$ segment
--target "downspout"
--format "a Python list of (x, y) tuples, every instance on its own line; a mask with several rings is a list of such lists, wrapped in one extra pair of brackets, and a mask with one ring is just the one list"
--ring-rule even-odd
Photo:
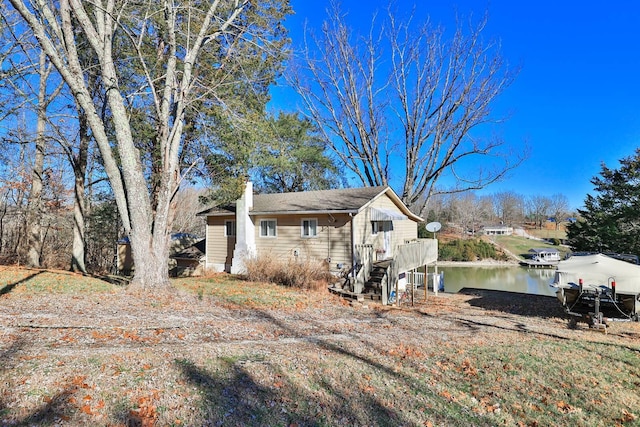
[(329, 213), (328, 216), (327, 235), (328, 239), (327, 252), (327, 259), (329, 266), (330, 270), (331, 268), (331, 231), (332, 225), (336, 223), (335, 217)]
[(327, 250), (327, 261), (329, 265), (329, 269), (331, 269), (331, 225), (330, 223), (327, 227), (327, 237), (328, 241)]
[(353, 213), (349, 213), (349, 217), (351, 218), (350, 225), (350, 231), (351, 251), (351, 255), (352, 275), (354, 286), (355, 286), (356, 275), (355, 266), (356, 266), (355, 261), (355, 255), (354, 232), (354, 220)]

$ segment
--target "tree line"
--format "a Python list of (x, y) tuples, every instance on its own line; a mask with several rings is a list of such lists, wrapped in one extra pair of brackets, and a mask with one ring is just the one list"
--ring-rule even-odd
[[(541, 227), (546, 218), (554, 217), (556, 228), (569, 214), (574, 218), (566, 223), (567, 243), (574, 252), (592, 252), (640, 255), (640, 148), (636, 148), (632, 154), (619, 160), (617, 168), (602, 164), (600, 173), (592, 178), (593, 192), (585, 196), (584, 206), (574, 212), (568, 209), (567, 197), (559, 193), (549, 197), (537, 195), (526, 197), (511, 192), (501, 193), (480, 197), (472, 193), (431, 199), (428, 204), (428, 219), (458, 224), (465, 233), (474, 230), (474, 224), (499, 221), (506, 225), (520, 224), (527, 221)], [(428, 237), (428, 233), (424, 232), (424, 237)]]
[(570, 208), (567, 196), (558, 192), (550, 196), (538, 195), (527, 196), (509, 191), (479, 196), (474, 192), (468, 192), (460, 194), (446, 194), (432, 197), (426, 205), (425, 216), (428, 222), (437, 221), (446, 224), (457, 225), (462, 234), (476, 234), (483, 225), (491, 225), (520, 226), (526, 223), (533, 227), (540, 229), (544, 228), (546, 222), (551, 219), (556, 230), (571, 217), (575, 215), (574, 211)]
[[(22, 0), (5, 0), (1, 3), (0, 140), (0, 253), (6, 262), (19, 262), (31, 266), (65, 266), (81, 272), (106, 270), (113, 255), (115, 240), (127, 236), (136, 266), (132, 286), (151, 291), (169, 286), (167, 267), (170, 233), (201, 228), (182, 219), (199, 209), (185, 200), (198, 198), (210, 203), (234, 200), (248, 176), (260, 191), (300, 191), (349, 185), (389, 185), (396, 164), (402, 164), (402, 200), (421, 214), (429, 200), (440, 193), (437, 183), (441, 176), (456, 175), (455, 166), (466, 161), (478, 164), (499, 158), (499, 163), (476, 168), (478, 173), (459, 177), (457, 186), (442, 193), (459, 194), (490, 185), (523, 160), (498, 139), (482, 139), (477, 132), (493, 121), (491, 105), (517, 75), (500, 55), (498, 43), (482, 41), (486, 18), (460, 26), (449, 32), (422, 22), (414, 31), (414, 15), (401, 19), (389, 8), (384, 20), (374, 20), (364, 37), (351, 28), (338, 4), (332, 2), (319, 36), (309, 30), (311, 44), (294, 50), (283, 20), (293, 12), (287, 0), (235, 0), (175, 3), (67, 0), (51, 3)], [(270, 87), (280, 80), (287, 65), (286, 80), (298, 93), (305, 108), (295, 112), (269, 112)], [(348, 175), (356, 176), (359, 182), (345, 182)], [(203, 195), (193, 189), (208, 189)]]

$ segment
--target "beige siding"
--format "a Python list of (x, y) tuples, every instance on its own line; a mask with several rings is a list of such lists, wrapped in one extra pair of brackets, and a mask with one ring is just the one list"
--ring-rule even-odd
[(220, 271), (223, 270), (228, 271), (231, 264), (231, 259), (233, 255), (233, 249), (235, 245), (235, 237), (225, 237), (225, 221), (232, 220), (236, 221), (234, 216), (221, 217), (219, 216), (207, 216), (206, 245), (206, 262), (207, 268)]
[[(372, 227), (370, 213), (370, 208), (375, 207), (394, 211), (400, 214), (404, 214), (401, 210), (390, 198), (383, 194), (383, 195), (374, 200), (354, 218), (355, 240), (356, 244), (373, 244), (374, 250), (381, 249), (384, 245), (384, 233), (380, 232), (376, 234), (372, 234)], [(410, 219), (393, 221), (393, 230), (390, 232), (392, 253), (398, 245), (404, 244), (406, 241), (417, 239), (417, 223)]]
[[(331, 217), (325, 213), (316, 215), (259, 216), (253, 217), (256, 233), (255, 239), (258, 254), (269, 253), (280, 257), (293, 258), (296, 250), (301, 259), (325, 260), (331, 258), (330, 265), (332, 270), (336, 270), (339, 263), (350, 264), (351, 250), (350, 252), (351, 240), (350, 217), (346, 215), (335, 215)], [(316, 219), (318, 224), (317, 231), (317, 237), (302, 237), (302, 219)], [(260, 237), (260, 220), (276, 220), (276, 237)]]
[[(257, 254), (271, 254), (284, 259), (292, 259), (297, 251), (299, 259), (325, 260), (330, 259), (330, 267), (333, 271), (338, 270), (338, 264), (351, 265), (351, 217), (346, 214), (333, 215), (323, 214), (311, 215), (277, 215), (253, 216)], [(228, 238), (224, 236), (226, 220), (235, 220), (234, 216), (209, 216), (207, 220), (207, 267), (228, 270), (231, 264), (235, 242), (235, 238)], [(353, 218), (354, 244), (371, 244), (376, 249), (383, 247), (385, 233), (372, 234), (372, 227), (370, 217), (370, 207), (376, 207), (392, 210), (401, 214), (401, 209), (385, 194), (372, 201), (360, 214)], [(417, 223), (408, 219), (393, 221), (393, 229), (390, 233), (391, 243), (391, 255), (397, 246), (417, 238)], [(260, 237), (260, 220), (276, 220), (276, 237)], [(317, 219), (317, 237), (302, 237), (302, 223), (302, 219)]]

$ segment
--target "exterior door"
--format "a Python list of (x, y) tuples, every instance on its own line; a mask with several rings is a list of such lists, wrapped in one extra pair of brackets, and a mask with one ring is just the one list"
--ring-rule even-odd
[(391, 235), (392, 227), (389, 226), (393, 223), (390, 221), (385, 221), (384, 233), (383, 242), (384, 255), (384, 259), (390, 258), (394, 255), (392, 254)]
[(375, 239), (377, 247), (376, 248), (376, 260), (382, 260), (390, 258), (393, 256), (392, 237), (393, 225), (393, 221), (373, 221), (372, 224), (373, 230), (373, 234), (376, 235)]

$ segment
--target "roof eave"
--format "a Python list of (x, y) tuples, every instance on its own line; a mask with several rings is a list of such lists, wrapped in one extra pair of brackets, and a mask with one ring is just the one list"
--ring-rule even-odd
[(252, 216), (277, 215), (306, 215), (329, 214), (357, 214), (359, 210), (353, 209), (348, 210), (311, 210), (301, 211), (297, 210), (281, 211), (250, 211), (248, 215)]
[(407, 217), (412, 220), (416, 222), (424, 222), (424, 219), (410, 211), (409, 209), (400, 198), (393, 190), (392, 188), (387, 186), (377, 195), (359, 209), (357, 213), (361, 212), (369, 206), (375, 200), (384, 194), (387, 194)]

